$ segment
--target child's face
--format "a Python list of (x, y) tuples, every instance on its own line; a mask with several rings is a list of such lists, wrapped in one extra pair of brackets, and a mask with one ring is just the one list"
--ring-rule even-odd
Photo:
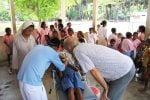
[(60, 54), (59, 56), (62, 62), (65, 64), (68, 62), (67, 59), (66, 55), (64, 54)]

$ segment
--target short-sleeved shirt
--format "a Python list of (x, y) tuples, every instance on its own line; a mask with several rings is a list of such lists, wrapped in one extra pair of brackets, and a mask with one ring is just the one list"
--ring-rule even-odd
[(122, 43), (122, 46), (121, 47), (124, 52), (130, 52), (136, 49), (134, 47), (133, 45), (133, 42), (129, 39), (124, 39)]
[(57, 68), (59, 69), (57, 70), (63, 71), (65, 68), (65, 66), (61, 61), (59, 57), (58, 53), (51, 48), (47, 46), (37, 45), (39, 46), (34, 47), (27, 55), (24, 60), (18, 74), (18, 80), (19, 80), (27, 84), (33, 85), (36, 86), (42, 85), (42, 78), (45, 72), (48, 68), (51, 63), (53, 63), (56, 67)]
[(107, 38), (107, 28), (105, 27), (99, 27), (98, 32), (99, 37), (102, 37)]
[(84, 72), (86, 73), (96, 67), (98, 69), (99, 69), (103, 76), (106, 80), (107, 81), (112, 81), (120, 78), (128, 73), (131, 69), (133, 65), (133, 61), (128, 56), (124, 55), (117, 51), (101, 45), (92, 44), (82, 43), (80, 44), (74, 48), (73, 52), (81, 67), (83, 71)]

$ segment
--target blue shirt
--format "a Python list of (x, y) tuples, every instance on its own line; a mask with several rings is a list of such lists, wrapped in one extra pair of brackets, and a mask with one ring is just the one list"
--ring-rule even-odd
[(65, 68), (65, 66), (61, 61), (59, 57), (58, 53), (48, 46), (45, 46), (39, 45), (35, 47), (25, 56), (24, 60), (18, 74), (17, 79), (23, 82), (24, 83), (25, 83), (36, 86), (42, 85), (42, 78), (45, 72), (48, 68), (51, 63), (53, 63), (56, 67), (57, 68), (61, 71), (63, 71)]

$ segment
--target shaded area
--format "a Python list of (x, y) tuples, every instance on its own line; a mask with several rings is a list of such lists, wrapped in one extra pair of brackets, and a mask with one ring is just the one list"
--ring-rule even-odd
[[(6, 66), (0, 66), (0, 81), (1, 79), (0, 84), (0, 100), (21, 100), (21, 97), (19, 89), (17, 84), (17, 80), (15, 79), (16, 75), (9, 75), (7, 70), (8, 70)], [(149, 90), (147, 92), (143, 93), (138, 92), (138, 90), (137, 89), (141, 87), (141, 84), (137, 82), (133, 81), (129, 86), (128, 89), (125, 94), (123, 98), (123, 100), (149, 100), (150, 96), (150, 87)], [(53, 89), (51, 94), (48, 94), (50, 87), (54, 86), (52, 85), (51, 84), (52, 81), (50, 77), (49, 70), (45, 75), (43, 81), (44, 79), (44, 84), (47, 91), (48, 96), (49, 100), (56, 100), (56, 91)], [(92, 84), (91, 85), (96, 83), (93, 81), (92, 81), (88, 83)], [(89, 80), (94, 80), (90, 77), (92, 76), (87, 76), (91, 79)]]

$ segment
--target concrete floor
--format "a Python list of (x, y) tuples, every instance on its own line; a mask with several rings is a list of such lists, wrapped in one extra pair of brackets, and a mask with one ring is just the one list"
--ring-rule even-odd
[[(9, 75), (7, 69), (8, 71), (7, 67), (3, 66), (0, 66), (0, 100), (21, 100), (21, 97), (17, 83), (17, 81), (15, 77), (17, 76), (14, 75)], [(141, 93), (136, 90), (140, 87), (141, 87), (141, 84), (136, 82), (132, 82), (129, 86), (124, 96), (123, 95), (123, 100), (150, 100), (150, 89), (145, 93)], [(46, 74), (44, 78), (44, 84), (48, 93), (49, 90), (50, 88), (51, 79), (49, 78), (49, 74)], [(56, 100), (56, 97), (55, 92), (53, 89), (52, 94), (48, 94), (48, 96), (49, 100)]]

